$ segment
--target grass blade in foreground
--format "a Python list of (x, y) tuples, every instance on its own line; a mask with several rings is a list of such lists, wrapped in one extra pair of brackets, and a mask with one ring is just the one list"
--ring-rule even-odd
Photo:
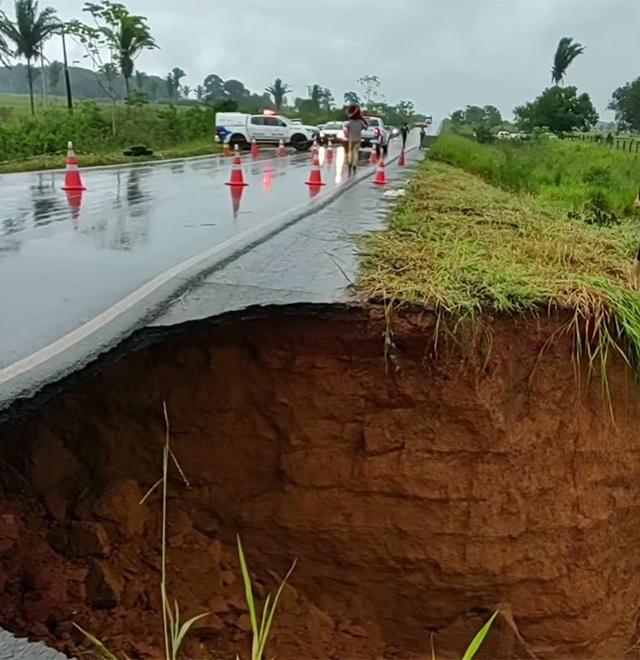
[(480, 649), (492, 625), (498, 614), (497, 610), (477, 634), (467, 649), (462, 659), (463, 660), (472, 660)]
[(259, 627), (256, 604), (253, 594), (252, 583), (241, 541), (238, 535), (237, 540), (239, 558), (245, 591), (246, 599), (251, 621), (252, 633), (252, 641), (251, 660), (262, 660), (270, 635), (272, 623), (277, 609), (278, 603), (284, 588), (296, 565), (296, 561), (294, 561), (279, 587), (273, 600), (270, 593), (265, 600)]
[(74, 623), (74, 627), (80, 631), (86, 638), (96, 649), (97, 657), (103, 660), (120, 660), (119, 658), (108, 650), (101, 641), (86, 631), (78, 625)]

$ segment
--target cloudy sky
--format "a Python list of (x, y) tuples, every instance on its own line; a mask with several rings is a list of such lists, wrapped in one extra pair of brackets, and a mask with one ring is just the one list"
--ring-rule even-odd
[[(123, 0), (133, 12), (147, 16), (161, 50), (143, 54), (136, 63), (144, 71), (164, 76), (175, 65), (189, 73), (185, 83), (195, 88), (209, 72), (242, 80), (249, 89), (260, 91), (278, 75), (294, 88), (294, 95), (304, 95), (308, 84), (317, 83), (331, 88), (338, 100), (346, 90), (357, 89), (356, 80), (364, 74), (377, 74), (382, 81), (387, 101), (413, 100), (419, 110), (439, 118), (466, 104), (495, 104), (508, 116), (515, 105), (531, 99), (549, 83), (552, 56), (560, 36), (573, 36), (588, 48), (570, 69), (568, 81), (589, 92), (604, 118), (611, 117), (605, 110), (613, 88), (640, 75), (640, 0), (306, 0)], [(40, 0), (40, 5), (52, 4), (64, 19), (81, 16), (82, 0)], [(51, 43), (46, 54), (51, 58), (59, 57), (58, 46)], [(5, 10), (12, 1), (3, 0)], [(79, 59), (79, 49), (72, 56)]]

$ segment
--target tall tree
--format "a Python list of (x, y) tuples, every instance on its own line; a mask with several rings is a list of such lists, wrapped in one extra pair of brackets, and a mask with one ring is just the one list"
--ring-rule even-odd
[(308, 96), (312, 110), (317, 113), (320, 109), (320, 105), (323, 97), (323, 88), (318, 84), (314, 84), (307, 87)]
[(490, 105), (486, 105), (483, 109), (484, 113), (484, 120), (489, 126), (494, 127), (500, 126), (503, 122), (503, 120), (500, 111), (494, 106)]
[(552, 73), (552, 83), (558, 85), (564, 81), (568, 68), (575, 59), (585, 51), (585, 47), (581, 44), (573, 41), (572, 37), (563, 37), (559, 42), (554, 58)]
[(321, 98), (323, 109), (328, 112), (331, 111), (335, 103), (335, 99), (330, 89), (326, 87), (322, 89)]
[(284, 102), (286, 94), (292, 91), (288, 84), (283, 82), (282, 78), (276, 78), (273, 84), (266, 88), (265, 91), (272, 96), (274, 104), (277, 110), (280, 111)]
[(175, 100), (177, 93), (176, 83), (172, 73), (170, 72), (167, 76), (165, 80), (167, 96), (171, 101)]
[(44, 43), (55, 31), (60, 29), (60, 23), (57, 18), (55, 9), (48, 7), (39, 12), (37, 0), (15, 0), (15, 21), (11, 21), (4, 12), (0, 12), (0, 33), (14, 45), (13, 54), (17, 57), (24, 57), (27, 61), (27, 72), (29, 87), (31, 109), (32, 115), (35, 115), (35, 109), (33, 89), (33, 83), (34, 79), (32, 65), (32, 60), (41, 56)]
[(60, 80), (64, 67), (62, 63), (56, 60), (54, 60), (48, 65), (47, 69), (47, 73), (49, 85), (51, 89), (51, 93), (54, 94), (59, 84)]
[(182, 88), (182, 93), (185, 99), (188, 99), (192, 91), (191, 87), (187, 85), (184, 85)]
[(83, 29), (86, 38), (90, 39), (96, 48), (106, 47), (112, 56), (108, 59), (115, 60), (124, 79), (126, 97), (130, 91), (130, 80), (134, 71), (134, 61), (143, 50), (159, 48), (151, 34), (146, 17), (131, 14), (124, 5), (106, 0), (96, 3), (86, 2), (83, 11), (92, 16), (96, 27), (82, 25), (76, 21), (74, 23), (76, 31)]
[(195, 90), (196, 98), (198, 101), (202, 102), (204, 99), (205, 92), (205, 88), (202, 85), (198, 85)]
[(640, 78), (637, 79), (624, 85), (614, 91), (608, 109), (615, 111), (616, 120), (620, 128), (624, 130), (632, 130), (636, 132), (640, 131)]
[(357, 82), (362, 88), (363, 100), (366, 107), (371, 108), (377, 102), (381, 85), (381, 79), (376, 75), (364, 75)]
[(207, 98), (214, 100), (220, 100), (225, 98), (227, 94), (224, 85), (224, 80), (216, 74), (210, 74), (203, 81), (204, 90)]
[(407, 123), (411, 122), (415, 114), (415, 104), (411, 101), (401, 101), (396, 105), (395, 110), (397, 115), (400, 123)]
[(575, 86), (561, 87), (556, 85), (547, 89), (537, 98), (532, 102), (514, 109), (514, 113), (517, 123), (523, 130), (530, 132), (535, 128), (541, 128), (546, 127), (555, 133), (560, 134), (578, 130), (587, 130), (593, 127), (598, 121), (598, 114), (591, 101), (589, 95), (585, 93), (579, 95)]
[(354, 91), (347, 91), (344, 95), (344, 104), (348, 106), (351, 105), (360, 105), (361, 103), (359, 95)]
[(168, 79), (170, 78), (172, 81), (174, 92), (172, 97), (179, 98), (181, 93), (181, 80), (187, 75), (184, 70), (179, 67), (174, 67), (170, 73)]

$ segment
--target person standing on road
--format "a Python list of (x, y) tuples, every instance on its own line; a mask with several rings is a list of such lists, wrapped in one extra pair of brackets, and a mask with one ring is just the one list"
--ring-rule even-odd
[(402, 145), (403, 151), (406, 147), (407, 140), (410, 130), (408, 124), (405, 122), (402, 126), (400, 130), (401, 135), (402, 139)]
[(355, 173), (358, 163), (360, 149), (362, 138), (362, 133), (369, 125), (362, 115), (361, 108), (355, 104), (347, 108), (347, 112), (348, 120), (345, 126), (345, 131), (347, 138), (347, 158), (349, 174)]
[(422, 126), (420, 132), (420, 150), (424, 150), (426, 146), (426, 132), (424, 126)]

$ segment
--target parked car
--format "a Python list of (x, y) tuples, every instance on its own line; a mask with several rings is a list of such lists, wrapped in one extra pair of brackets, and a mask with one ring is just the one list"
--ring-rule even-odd
[(337, 144), (346, 142), (346, 138), (344, 130), (344, 123), (340, 122), (332, 122), (325, 124), (320, 132), (320, 142), (324, 144), (328, 143), (329, 139), (335, 144)]
[(282, 140), (299, 151), (309, 150), (313, 142), (314, 134), (307, 127), (292, 122), (286, 118), (279, 115), (269, 114), (259, 114), (253, 115), (242, 113), (234, 112), (230, 113), (217, 113), (216, 118), (216, 141), (223, 142), (228, 140), (233, 148), (237, 143), (241, 149), (248, 148), (254, 139), (260, 144), (277, 144)]
[(314, 140), (319, 140), (320, 134), (320, 127), (318, 126), (304, 125), (300, 119), (295, 118), (289, 120), (292, 124), (296, 125), (301, 126), (311, 132)]
[(500, 131), (496, 134), (496, 138), (499, 140), (508, 140), (512, 138), (510, 131), (506, 131), (502, 130), (504, 131)]
[(381, 117), (373, 117), (369, 116), (365, 118), (369, 126), (362, 134), (362, 146), (366, 148), (374, 146), (379, 150), (383, 151), (385, 155), (388, 153), (388, 149), (390, 133)]

